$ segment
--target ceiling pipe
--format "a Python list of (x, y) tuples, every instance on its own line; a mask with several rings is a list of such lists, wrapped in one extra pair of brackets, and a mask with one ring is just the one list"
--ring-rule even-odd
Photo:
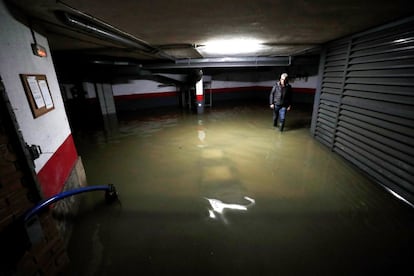
[(153, 64), (143, 65), (144, 68), (149, 69), (168, 69), (195, 68), (218, 68), (241, 67), (253, 67), (276, 66), (290, 66), (292, 62), (292, 56), (282, 56), (280, 57), (226, 57), (214, 58), (192, 59), (180, 59), (176, 60), (174, 64)]
[(117, 29), (110, 25), (100, 21), (90, 16), (77, 12), (77, 15), (62, 11), (58, 11), (57, 14), (63, 23), (69, 26), (77, 28), (87, 32), (100, 38), (103, 38), (123, 45), (129, 47), (137, 49), (143, 52), (148, 54), (157, 56), (161, 58), (170, 60), (174, 61), (175, 59), (171, 56), (166, 54), (159, 49), (150, 45), (144, 41), (133, 37)]

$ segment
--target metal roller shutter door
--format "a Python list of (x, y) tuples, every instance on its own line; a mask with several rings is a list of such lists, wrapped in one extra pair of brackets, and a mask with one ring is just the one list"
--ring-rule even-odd
[(410, 18), (405, 20), (328, 44), (325, 48), (321, 58), (320, 75), (311, 131), (316, 139), (361, 169), (378, 182), (403, 198), (413, 205), (414, 201), (414, 19)]

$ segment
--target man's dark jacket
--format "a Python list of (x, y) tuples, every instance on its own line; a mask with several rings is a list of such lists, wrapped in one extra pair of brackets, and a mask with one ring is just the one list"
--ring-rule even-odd
[(270, 104), (279, 105), (286, 107), (290, 106), (292, 101), (292, 87), (287, 83), (284, 88), (283, 86), (282, 88), (281, 84), (279, 80), (273, 87), (270, 94), (269, 100)]

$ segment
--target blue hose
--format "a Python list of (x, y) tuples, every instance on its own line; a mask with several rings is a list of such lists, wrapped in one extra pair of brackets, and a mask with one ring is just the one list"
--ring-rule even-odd
[(67, 197), (86, 192), (102, 190), (106, 191), (105, 196), (107, 200), (112, 200), (117, 199), (117, 194), (115, 189), (113, 185), (109, 184), (110, 185), (105, 185), (89, 186), (62, 192), (43, 201), (38, 204), (25, 213), (24, 218), (24, 222), (26, 222), (34, 215), (39, 212), (45, 207), (55, 202), (63, 199)]

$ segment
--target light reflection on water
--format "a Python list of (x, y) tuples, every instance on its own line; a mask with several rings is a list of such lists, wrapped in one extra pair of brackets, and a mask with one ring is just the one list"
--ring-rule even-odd
[(246, 199), (249, 203), (245, 205), (239, 204), (225, 203), (219, 200), (215, 199), (206, 198), (206, 199), (210, 204), (212, 209), (208, 208), (210, 218), (215, 219), (217, 218), (216, 214), (219, 215), (223, 222), (227, 224), (228, 222), (227, 218), (225, 217), (225, 213), (228, 209), (229, 210), (247, 211), (249, 207), (250, 207), (255, 204), (255, 200), (249, 197), (245, 196), (244, 199)]
[[(380, 267), (386, 263), (378, 261), (389, 258), (388, 252), (397, 252), (401, 241), (412, 246), (413, 219), (401, 210), (400, 206), (352, 167), (312, 138), (307, 127), (311, 113), (293, 109), (288, 115), (284, 133), (272, 128), (272, 111), (258, 106), (213, 110), (202, 115), (175, 113), (120, 121), (118, 135), (108, 140), (103, 133), (77, 138), (76, 143), (84, 164), (89, 185), (115, 183), (123, 208), (114, 213), (112, 207), (98, 208), (102, 198), (97, 194), (85, 195), (83, 208), (72, 238), (70, 254), (78, 276), (89, 270), (89, 260), (95, 254), (91, 251), (95, 229), (99, 224), (99, 263), (94, 262), (98, 275), (147, 275), (170, 275), (174, 272), (180, 273), (225, 275), (244, 274), (250, 275), (265, 274), (269, 275), (303, 273), (329, 274), (333, 271), (352, 272), (363, 267), (362, 261)], [(223, 215), (226, 208), (236, 208), (235, 212), (226, 212), (223, 221), (228, 223), (218, 223), (210, 217)], [(255, 205), (246, 213), (246, 200)], [(356, 252), (352, 244), (360, 245)], [(394, 237), (390, 241), (384, 237)]]

